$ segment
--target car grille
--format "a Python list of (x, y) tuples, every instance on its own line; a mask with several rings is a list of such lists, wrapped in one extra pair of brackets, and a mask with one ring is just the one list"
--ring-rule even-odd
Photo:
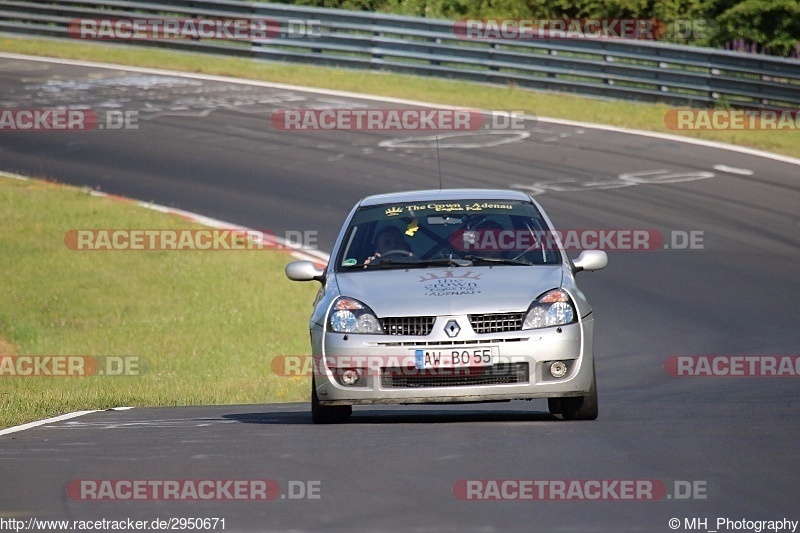
[(527, 361), (518, 363), (506, 363), (494, 365), (490, 367), (475, 367), (455, 369), (451, 368), (418, 370), (413, 368), (381, 368), (381, 387), (388, 389), (400, 389), (434, 387), (453, 387), (519, 384), (529, 382), (529, 367)]
[(505, 313), (503, 314), (493, 314), (469, 315), (469, 321), (474, 331), (481, 334), (486, 333), (493, 333), (515, 331), (521, 331), (525, 313)]
[(495, 344), (521, 342), (526, 342), (530, 340), (530, 337), (521, 337), (519, 338), (476, 339), (465, 341), (460, 340), (454, 341), (450, 340), (444, 341), (422, 341), (418, 340), (408, 341), (395, 341), (383, 342), (365, 343), (366, 346), (388, 347), (411, 346), (416, 348), (428, 346), (451, 346), (474, 345)]
[(421, 336), (428, 335), (431, 331), (436, 318), (432, 316), (412, 316), (410, 317), (388, 317), (380, 318), (379, 320), (384, 332), (390, 335), (398, 335)]

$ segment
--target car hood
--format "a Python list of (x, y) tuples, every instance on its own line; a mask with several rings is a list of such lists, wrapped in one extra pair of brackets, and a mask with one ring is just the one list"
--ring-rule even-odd
[(534, 299), (545, 291), (561, 286), (562, 269), (560, 265), (472, 267), (371, 271), (338, 273), (336, 278), (340, 294), (357, 299), (370, 307), (378, 317), (494, 313), (525, 311)]

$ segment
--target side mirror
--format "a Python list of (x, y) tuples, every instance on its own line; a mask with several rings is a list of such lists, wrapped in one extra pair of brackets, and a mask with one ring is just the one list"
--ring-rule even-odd
[(295, 261), (286, 265), (285, 269), (285, 273), (288, 279), (295, 281), (310, 281), (314, 280), (322, 282), (325, 275), (325, 271), (315, 266), (312, 261), (304, 260), (300, 261)]
[(577, 273), (584, 270), (589, 271), (593, 271), (600, 270), (606, 267), (608, 263), (608, 257), (605, 251), (599, 250), (585, 250), (572, 262), (573, 266), (573, 272)]

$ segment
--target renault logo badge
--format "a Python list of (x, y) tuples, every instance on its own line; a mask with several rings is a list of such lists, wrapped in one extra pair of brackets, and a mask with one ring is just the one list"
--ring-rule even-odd
[(454, 338), (459, 334), (461, 329), (456, 320), (449, 320), (446, 324), (444, 328), (445, 332), (449, 338)]

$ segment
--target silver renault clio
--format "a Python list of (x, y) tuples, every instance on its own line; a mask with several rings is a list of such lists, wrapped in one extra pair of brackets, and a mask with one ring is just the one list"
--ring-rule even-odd
[(593, 310), (575, 283), (574, 274), (582, 270), (599, 270), (607, 266), (607, 254), (598, 250), (583, 251), (575, 261), (568, 258), (552, 224), (538, 203), (522, 191), (455, 189), (407, 192), (370, 196), (358, 202), (347, 218), (324, 270), (305, 260), (286, 265), (287, 278), (297, 281), (317, 281), (322, 284), (309, 322), (314, 363), (311, 392), (314, 423), (346, 422), (354, 405), (385, 403), (403, 404), (547, 399), (550, 412), (566, 419), (592, 420), (599, 416), (593, 354)]

